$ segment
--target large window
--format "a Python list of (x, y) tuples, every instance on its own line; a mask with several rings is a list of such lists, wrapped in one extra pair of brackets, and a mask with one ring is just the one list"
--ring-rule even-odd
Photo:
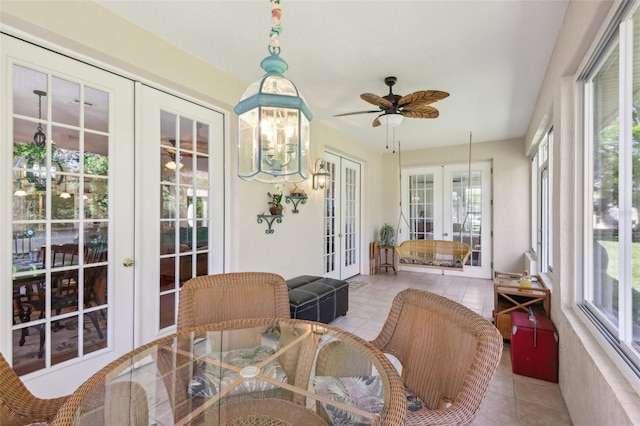
[(584, 101), (585, 175), (584, 206), (584, 268), (583, 307), (622, 356), (640, 371), (640, 230), (638, 219), (640, 204), (640, 66), (640, 14), (634, 5), (634, 10), (622, 11), (592, 60), (580, 79)]

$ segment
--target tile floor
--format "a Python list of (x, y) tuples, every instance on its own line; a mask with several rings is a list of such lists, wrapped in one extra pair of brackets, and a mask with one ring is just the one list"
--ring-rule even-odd
[[(354, 282), (365, 282), (366, 284), (350, 292), (349, 307), (348, 314), (335, 320), (332, 324), (354, 333), (367, 340), (371, 340), (376, 337), (385, 320), (394, 296), (403, 289), (412, 287), (427, 290), (450, 298), (459, 302), (489, 319), (492, 315), (493, 303), (493, 282), (489, 280), (400, 271), (395, 275), (391, 271), (369, 276), (357, 276), (348, 280)], [(572, 424), (561, 393), (557, 384), (518, 375), (512, 373), (508, 342), (504, 348), (503, 356), (481, 409), (473, 425), (478, 426), (490, 425), (495, 426), (563, 426)]]

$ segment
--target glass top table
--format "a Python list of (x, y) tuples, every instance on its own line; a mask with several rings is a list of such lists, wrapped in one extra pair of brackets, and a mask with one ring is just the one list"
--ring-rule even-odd
[(351, 424), (403, 425), (407, 408), (405, 389), (396, 370), (383, 353), (357, 336), (326, 324), (290, 319), (245, 319), (222, 322), (188, 329), (141, 346), (104, 367), (78, 388), (60, 410), (52, 425), (110, 425), (114, 424), (149, 425), (252, 425), (257, 424), (280, 425), (323, 425), (347, 421)]

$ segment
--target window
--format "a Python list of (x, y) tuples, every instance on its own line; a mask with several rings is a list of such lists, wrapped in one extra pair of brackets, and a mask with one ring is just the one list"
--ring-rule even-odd
[(582, 307), (599, 327), (604, 335), (624, 358), (640, 372), (640, 230), (638, 221), (640, 202), (640, 63), (636, 58), (640, 58), (640, 13), (634, 4), (632, 13), (630, 3), (624, 3), (616, 21), (612, 23), (606, 37), (580, 78), (584, 108), (584, 174), (585, 178), (584, 203), (584, 230)]
[(553, 129), (549, 129), (538, 146), (537, 151), (532, 160), (531, 177), (532, 175), (532, 233), (531, 237), (532, 251), (537, 255), (539, 264), (539, 273), (545, 273), (551, 271), (552, 251), (552, 201), (551, 156), (553, 145)]
[(552, 186), (551, 173), (551, 156), (553, 144), (553, 129), (550, 129), (547, 133), (540, 146), (537, 158), (537, 171), (538, 181), (537, 194), (539, 202), (537, 212), (537, 227), (539, 235), (538, 243), (539, 247), (539, 258), (540, 272), (545, 273), (552, 270), (551, 259), (552, 261), (552, 203), (551, 190)]

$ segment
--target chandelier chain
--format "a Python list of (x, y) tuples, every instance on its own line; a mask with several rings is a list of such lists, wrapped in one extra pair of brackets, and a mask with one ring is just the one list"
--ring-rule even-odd
[(271, 4), (272, 8), (271, 13), (271, 19), (272, 27), (270, 31), (270, 50), (279, 52), (280, 48), (279, 43), (279, 36), (282, 31), (280, 21), (282, 13), (280, 5), (280, 0), (271, 0)]

